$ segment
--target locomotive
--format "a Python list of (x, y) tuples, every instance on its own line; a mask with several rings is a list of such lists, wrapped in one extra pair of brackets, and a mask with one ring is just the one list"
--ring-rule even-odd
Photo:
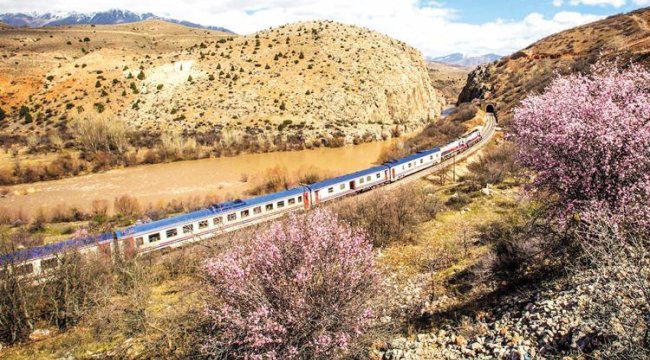
[(0, 257), (0, 265), (11, 261), (18, 265), (12, 268), (22, 276), (39, 275), (58, 266), (60, 261), (56, 254), (75, 249), (83, 254), (93, 252), (111, 256), (117, 252), (130, 256), (174, 248), (210, 238), (214, 236), (277, 218), (290, 211), (307, 210), (320, 204), (337, 198), (362, 192), (398, 181), (413, 174), (434, 166), (468, 149), (483, 139), (492, 122), (488, 121), (486, 127), (480, 126), (459, 138), (443, 146), (424, 150), (411, 155), (360, 171), (270, 194), (215, 204), (203, 209), (146, 223), (133, 225), (129, 227), (105, 233), (78, 237), (64, 241), (17, 251)]

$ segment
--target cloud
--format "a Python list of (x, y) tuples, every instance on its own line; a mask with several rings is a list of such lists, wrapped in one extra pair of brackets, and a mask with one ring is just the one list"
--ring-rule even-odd
[[(438, 56), (456, 52), (461, 52), (473, 55), (488, 53), (508, 54), (552, 33), (599, 19), (601, 17), (575, 12), (559, 12), (549, 18), (537, 13), (532, 13), (520, 20), (496, 20), (478, 24), (465, 23), (459, 20), (459, 11), (435, 1), (401, 0), (270, 0), (262, 2), (255, 0), (159, 0), (155, 1), (105, 0), (90, 1), (82, 0), (0, 0), (0, 9), (6, 12), (42, 11), (66, 11), (89, 12), (117, 8), (140, 12), (152, 12), (158, 15), (191, 21), (207, 25), (223, 26), (241, 34), (245, 34), (291, 22), (321, 19), (327, 19), (367, 27), (403, 41), (419, 49), (427, 56)], [(579, 0), (596, 2), (605, 0)]]
[[(579, 5), (600, 6), (608, 6), (621, 7), (625, 5), (626, 4), (626, 0), (570, 0), (570, 4), (575, 6)], [(634, 0), (636, 1), (634, 2), (638, 1), (640, 0)]]

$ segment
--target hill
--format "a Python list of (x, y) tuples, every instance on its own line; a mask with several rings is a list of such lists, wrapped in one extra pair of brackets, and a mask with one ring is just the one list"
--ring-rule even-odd
[(449, 104), (455, 103), (466, 82), (467, 76), (471, 69), (466, 67), (450, 65), (443, 63), (428, 61), (427, 64), (427, 68), (434, 88), (442, 92), (444, 97)]
[(495, 54), (487, 54), (479, 56), (468, 56), (464, 54), (460, 53), (456, 53), (448, 55), (429, 59), (432, 63), (433, 62), (441, 63), (451, 65), (473, 68), (477, 66), (499, 60), (502, 56)]
[(0, 30), (3, 30), (12, 28), (12, 27), (2, 22), (0, 22)]
[[(184, 151), (173, 159), (233, 154), (242, 151), (269, 151), (340, 145), (384, 139), (398, 132), (419, 130), (439, 115), (445, 101), (432, 86), (422, 54), (403, 43), (367, 29), (324, 21), (296, 23), (245, 36), (235, 36), (222, 32), (191, 28), (158, 20), (148, 20), (143, 22), (114, 25), (83, 25), (36, 28), (15, 28), (0, 33), (0, 107), (7, 116), (0, 124), (0, 134), (7, 148), (13, 147), (11, 163), (39, 154), (64, 155), (71, 152), (75, 158), (83, 148), (76, 125), (107, 119), (116, 124), (124, 123), (129, 130), (129, 145), (120, 144), (119, 155), (84, 168), (110, 167), (169, 160), (165, 139), (190, 144), (191, 155)], [(158, 155), (148, 156), (142, 149), (158, 151)], [(106, 151), (113, 153), (115, 146), (109, 145)], [(39, 174), (38, 179), (54, 178)]]
[(137, 13), (126, 10), (114, 9), (92, 13), (75, 13), (77, 12), (56, 14), (49, 13), (39, 14), (13, 13), (8, 13), (0, 14), (0, 21), (16, 27), (38, 27), (51, 26), (72, 25), (89, 24), (100, 25), (129, 23), (150, 20), (162, 20), (191, 27), (227, 32), (232, 33), (231, 31), (221, 27), (213, 26), (206, 26), (183, 20), (179, 20), (157, 16), (151, 13)]
[(156, 20), (149, 20), (141, 23), (11, 30), (0, 34), (0, 45), (7, 55), (0, 60), (0, 86), (7, 90), (0, 95), (0, 105), (9, 116), (1, 130), (4, 135), (22, 139), (55, 133), (65, 140), (74, 140), (68, 129), (71, 120), (101, 117), (124, 121), (134, 130), (155, 141), (160, 134), (171, 132), (198, 139), (200, 144), (211, 145), (228, 137), (231, 144), (262, 151), (273, 150), (280, 143), (289, 143), (296, 147), (356, 141), (369, 141), (389, 136), (396, 126), (408, 131), (420, 128), (439, 115), (443, 101), (431, 85), (423, 58), (419, 52), (401, 42), (363, 28), (324, 21), (292, 24), (241, 37), (219, 32), (195, 29)]
[(617, 59), (650, 65), (650, 8), (645, 8), (626, 14), (622, 14), (555, 34), (541, 40), (524, 49), (504, 58), (499, 62), (480, 66), (469, 75), (468, 80), (459, 97), (459, 102), (466, 102), (475, 99), (489, 99), (497, 103), (501, 121), (511, 118), (511, 111), (527, 94), (542, 91), (552, 79), (556, 71), (562, 74), (588, 71), (590, 65), (601, 59)]

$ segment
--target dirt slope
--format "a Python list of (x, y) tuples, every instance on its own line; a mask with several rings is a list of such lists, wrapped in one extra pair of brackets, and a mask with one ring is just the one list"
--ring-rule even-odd
[(477, 98), (496, 101), (502, 120), (508, 120), (511, 116), (510, 112), (528, 93), (541, 91), (552, 80), (555, 71), (561, 74), (588, 71), (590, 65), (601, 59), (618, 59), (623, 62), (630, 60), (650, 66), (650, 8), (645, 8), (630, 13), (613, 16), (606, 19), (558, 33), (543, 39), (523, 50), (515, 53), (495, 64), (490, 64), (477, 68), (469, 75), (468, 80), (459, 98), (460, 103)]

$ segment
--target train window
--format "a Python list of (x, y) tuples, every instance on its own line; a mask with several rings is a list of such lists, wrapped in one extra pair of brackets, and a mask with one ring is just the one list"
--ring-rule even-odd
[(185, 234), (190, 233), (192, 232), (194, 228), (193, 224), (183, 225), (183, 233)]
[(138, 237), (134, 240), (136, 241), (136, 246), (142, 246), (144, 242), (144, 241), (143, 237)]
[(203, 229), (208, 227), (208, 220), (203, 220), (198, 223), (198, 225), (199, 229)]
[(295, 204), (296, 203), (295, 198), (291, 198), (288, 200), (288, 204), (291, 205)]
[(285, 204), (284, 201), (280, 201), (278, 202), (277, 203), (277, 207), (279, 208), (283, 208)]
[(58, 266), (58, 259), (55, 257), (53, 258), (41, 260), (41, 268), (42, 270), (46, 270), (54, 268)]
[(236, 214), (237, 213), (232, 213), (227, 216), (228, 221), (235, 221), (237, 217)]
[(371, 176), (367, 176), (366, 179), (366, 181), (370, 182), (371, 180)]
[(334, 192), (334, 188), (333, 187), (329, 187), (331, 188), (328, 188), (328, 193), (333, 193)]
[(344, 183), (340, 185), (340, 190), (344, 190), (346, 185), (344, 184), (346, 183)]
[(377, 180), (378, 179), (381, 177), (381, 173), (377, 173), (376, 176)]
[(153, 233), (155, 234), (150, 234), (148, 237), (149, 243), (158, 241), (162, 238), (161, 237), (160, 233)]
[(420, 159), (420, 163), (422, 164), (423, 163), (423, 159)]
[(405, 168), (405, 165), (402, 165), (402, 170), (406, 169)]
[(222, 224), (222, 217), (216, 217), (214, 218), (213, 219), (213, 225), (217, 226), (218, 225)]
[(25, 265), (17, 266), (15, 269), (17, 275), (24, 275), (33, 273), (33, 264), (30, 263)]
[(412, 163), (408, 163), (408, 168), (411, 168), (412, 167)]
[(271, 203), (272, 204), (267, 204), (265, 209), (267, 210), (265, 211), (272, 211), (273, 209), (273, 204)]
[(241, 212), (241, 218), (245, 218), (249, 216), (250, 213), (249, 210), (244, 210), (242, 211)]
[(171, 238), (177, 236), (178, 234), (178, 230), (175, 228), (174, 228), (166, 231), (166, 236), (167, 238)]
[(365, 180), (363, 177), (359, 179), (359, 183), (362, 184), (366, 181)]
[(297, 203), (302, 203), (302, 196), (298, 196), (297, 201), (299, 202)]
[(253, 210), (253, 213), (256, 214), (260, 214), (262, 211), (260, 206), (257, 207), (256, 206)]
[(58, 258), (54, 257), (52, 258), (41, 260), (41, 269), (51, 269), (57, 267), (59, 263), (58, 262)]
[(431, 155), (430, 158), (430, 160), (433, 160), (433, 155)]

